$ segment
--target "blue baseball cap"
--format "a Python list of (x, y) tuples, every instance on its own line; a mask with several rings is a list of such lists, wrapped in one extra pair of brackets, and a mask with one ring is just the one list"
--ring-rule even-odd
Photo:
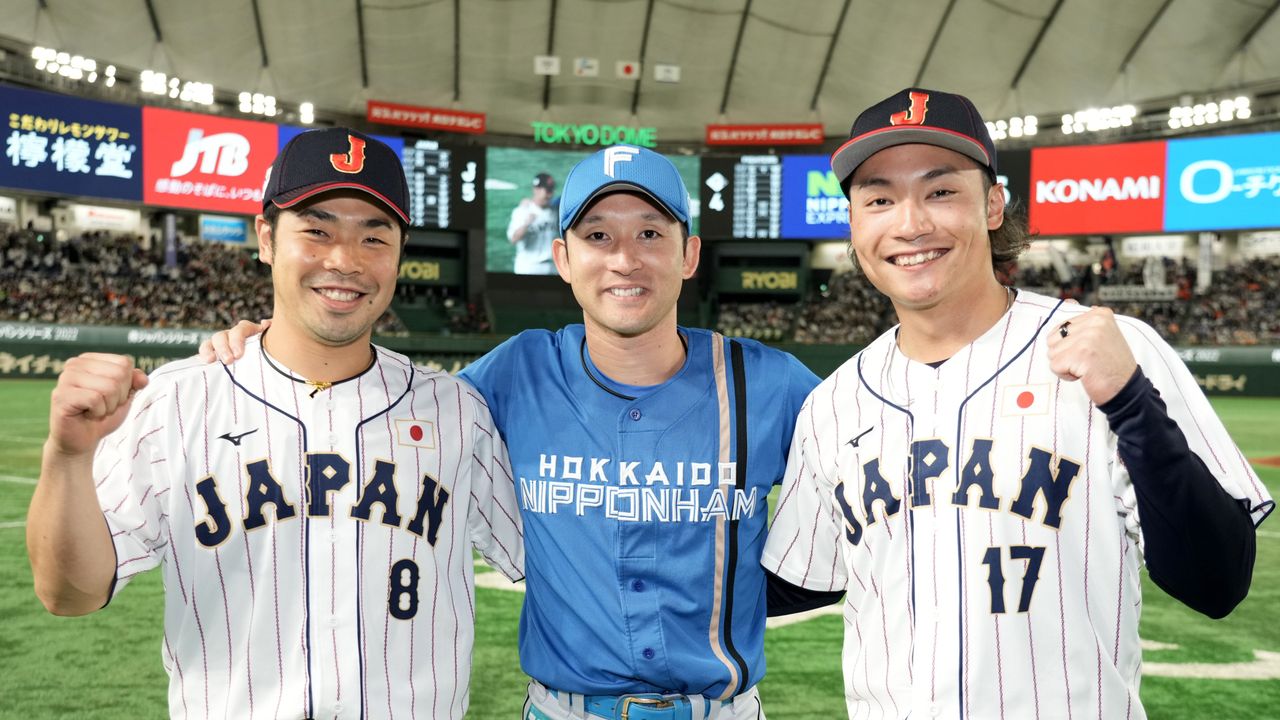
[(688, 192), (681, 176), (670, 160), (658, 153), (644, 148), (626, 145), (615, 145), (598, 151), (577, 164), (565, 178), (560, 199), (560, 230), (562, 238), (595, 199), (613, 192), (635, 192), (648, 198), (687, 228), (690, 214)]

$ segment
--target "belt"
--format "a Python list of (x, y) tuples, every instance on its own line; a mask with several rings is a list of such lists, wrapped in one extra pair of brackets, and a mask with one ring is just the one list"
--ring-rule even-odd
[[(581, 695), (584, 710), (594, 716), (611, 720), (690, 720), (695, 717), (702, 718), (709, 717), (712, 704), (721, 705), (721, 701), (708, 699), (700, 696), (649, 694), (630, 694), (626, 695)], [(561, 692), (548, 688), (548, 694), (559, 698)]]

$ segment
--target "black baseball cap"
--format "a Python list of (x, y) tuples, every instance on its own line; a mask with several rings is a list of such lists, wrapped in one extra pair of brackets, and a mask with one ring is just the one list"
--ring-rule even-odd
[(554, 178), (549, 173), (541, 172), (536, 175), (533, 181), (533, 187), (546, 189), (550, 188), (554, 188), (556, 184)]
[(879, 102), (861, 113), (852, 126), (849, 139), (831, 155), (831, 166), (845, 193), (849, 195), (849, 179), (860, 165), (872, 155), (884, 149), (898, 145), (915, 143), (932, 145), (949, 149), (971, 158), (985, 169), (993, 179), (996, 174), (996, 151), (985, 124), (973, 103), (962, 95), (918, 88), (907, 88)]
[(280, 152), (268, 171), (263, 193), (263, 209), (272, 204), (284, 210), (314, 195), (331, 190), (349, 188), (366, 192), (391, 209), (405, 224), (409, 224), (407, 182), (401, 160), (390, 147), (378, 140), (351, 129), (338, 127), (306, 131), (292, 138)]

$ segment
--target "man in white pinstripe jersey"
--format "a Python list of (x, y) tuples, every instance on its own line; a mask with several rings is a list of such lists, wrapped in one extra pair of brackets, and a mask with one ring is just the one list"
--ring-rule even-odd
[(302, 133), (284, 148), (267, 175), (263, 215), (256, 220), (261, 256), (272, 268), (275, 324), (230, 366), (191, 360), (165, 365), (148, 378), (123, 356), (89, 353), (68, 362), (52, 395), (50, 431), (28, 522), (28, 544), (38, 594), (51, 613), (82, 615), (103, 607), (135, 574), (160, 565), (166, 590), (163, 658), (170, 677), (170, 716), (261, 718), (463, 717), (467, 707), (474, 613), (472, 546), (513, 580), (523, 577), (523, 544), (506, 449), (479, 394), (447, 374), (418, 370), (407, 358), (370, 344), (371, 328), (391, 300), (407, 226), (407, 186), (399, 158), (384, 144), (354, 131), (338, 128)]
[(867, 279), (890, 298), (901, 323), (854, 356), (812, 392), (798, 418), (784, 488), (762, 561), (767, 570), (811, 590), (846, 589), (845, 690), (850, 718), (1140, 718), (1140, 568), (1172, 596), (1212, 618), (1227, 615), (1248, 592), (1254, 557), (1254, 529), (1274, 504), (1177, 355), (1150, 327), (1136, 320), (1001, 286), (993, 270), (1026, 248), (1026, 232), (1008, 210), (996, 174), (996, 150), (973, 103), (958, 95), (909, 87), (861, 113), (831, 164), (850, 200), (851, 252)]

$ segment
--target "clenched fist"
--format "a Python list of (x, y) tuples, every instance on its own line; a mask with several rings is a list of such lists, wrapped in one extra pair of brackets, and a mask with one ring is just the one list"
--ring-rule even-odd
[(100, 440), (120, 426), (127, 414), (132, 396), (147, 384), (149, 378), (125, 356), (101, 353), (84, 353), (66, 362), (51, 397), (49, 449), (63, 455), (80, 455), (92, 453)]
[(1104, 307), (1095, 307), (1065, 322), (1050, 326), (1047, 331), (1048, 357), (1051, 369), (1058, 377), (1068, 381), (1079, 381), (1091, 401), (1096, 405), (1102, 405), (1115, 397), (1132, 376), (1137, 367), (1135, 358), (1115, 319), (1114, 311)]

